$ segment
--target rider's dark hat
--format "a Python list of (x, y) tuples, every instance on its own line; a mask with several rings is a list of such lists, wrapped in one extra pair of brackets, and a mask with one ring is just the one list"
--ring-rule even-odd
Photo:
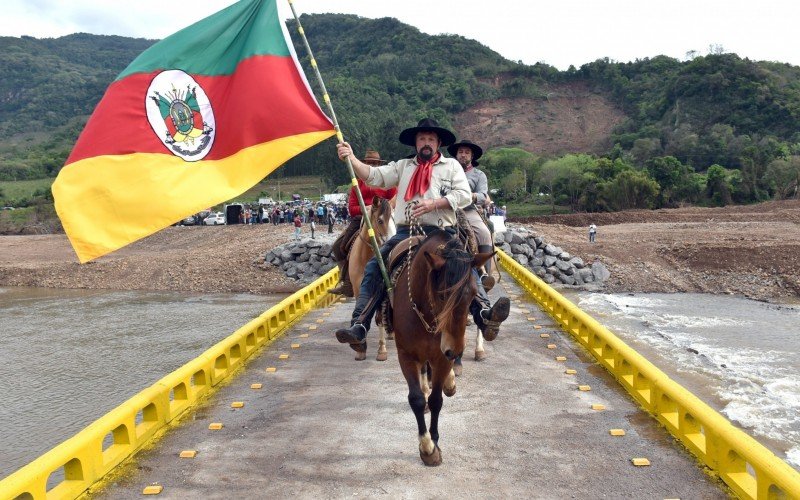
[(399, 136), (399, 140), (402, 144), (416, 147), (416, 135), (420, 132), (433, 132), (437, 134), (443, 147), (453, 144), (456, 140), (455, 135), (450, 131), (444, 128), (440, 127), (436, 120), (429, 118), (424, 118), (418, 122), (417, 126), (403, 130)]
[(479, 159), (482, 155), (483, 151), (480, 147), (469, 140), (463, 139), (459, 142), (451, 145), (447, 147), (447, 150), (450, 155), (455, 158), (459, 148), (462, 147), (469, 147), (472, 151), (472, 161), (474, 162)]

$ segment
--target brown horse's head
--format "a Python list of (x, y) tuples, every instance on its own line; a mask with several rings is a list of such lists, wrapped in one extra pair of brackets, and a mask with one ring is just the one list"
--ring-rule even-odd
[[(368, 208), (368, 216), (380, 246), (387, 240), (396, 234), (396, 227), (393, 220), (392, 213), (393, 209), (389, 201), (385, 199), (375, 196), (371, 204)], [(361, 230), (366, 231), (366, 225), (363, 225)]]
[(420, 248), (418, 252), (424, 256), (423, 260), (427, 265), (421, 271), (426, 272), (427, 276), (416, 270), (414, 279), (427, 279), (429, 296), (426, 304), (417, 304), (429, 310), (429, 315), (436, 318), (437, 333), (441, 334), (441, 349), (447, 358), (451, 360), (462, 354), (465, 346), (465, 335), (467, 316), (470, 304), (477, 293), (477, 287), (471, 270), (482, 265), (493, 255), (491, 253), (474, 255), (470, 254), (457, 239), (442, 231), (432, 234)]

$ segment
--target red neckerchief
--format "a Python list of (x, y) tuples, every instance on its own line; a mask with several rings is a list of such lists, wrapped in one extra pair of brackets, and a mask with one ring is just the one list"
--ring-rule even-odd
[(466, 167), (464, 169), (465, 173), (468, 172), (474, 168), (474, 167), (471, 163)]
[(440, 153), (437, 152), (428, 162), (420, 162), (419, 156), (417, 158), (418, 164), (417, 168), (413, 174), (404, 197), (405, 201), (408, 201), (418, 194), (422, 196), (426, 193), (430, 186), (433, 166), (440, 158)]

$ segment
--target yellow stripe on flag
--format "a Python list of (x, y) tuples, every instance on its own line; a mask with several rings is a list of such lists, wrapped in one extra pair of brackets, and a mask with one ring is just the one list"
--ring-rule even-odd
[(225, 159), (188, 162), (169, 154), (137, 153), (118, 156), (102, 156), (85, 159), (68, 165), (62, 169), (52, 187), (56, 210), (81, 263), (92, 260), (156, 232), (188, 216), (239, 195), (254, 185), (295, 155), (334, 135), (335, 131), (330, 130), (285, 137), (244, 149)]

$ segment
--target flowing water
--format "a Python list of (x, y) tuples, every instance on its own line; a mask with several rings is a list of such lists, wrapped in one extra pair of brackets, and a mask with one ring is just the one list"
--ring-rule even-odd
[(192, 359), (285, 297), (284, 295), (260, 296), (237, 294), (193, 294), (170, 292), (87, 291), (22, 288), (8, 288), (0, 290), (0, 424), (0, 478), (4, 477), (75, 434), (119, 404)]
[(796, 468), (800, 469), (800, 323), (800, 306), (769, 304), (736, 297), (699, 294), (606, 294), (570, 292), (564, 295), (652, 362), (668, 375), (741, 427)]

